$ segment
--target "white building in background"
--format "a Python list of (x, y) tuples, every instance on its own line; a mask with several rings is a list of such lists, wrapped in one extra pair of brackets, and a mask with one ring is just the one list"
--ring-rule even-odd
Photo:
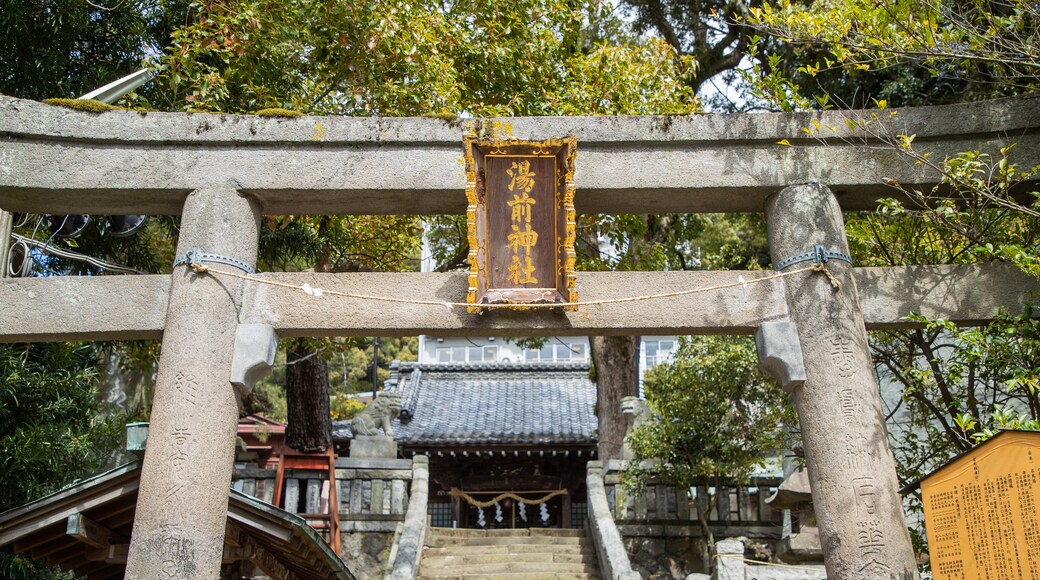
[[(501, 362), (590, 362), (588, 338), (584, 336), (574, 337), (550, 337), (540, 349), (522, 348), (509, 339), (498, 337), (479, 338), (420, 336), (418, 359), (419, 364)], [(646, 336), (640, 341), (639, 364), (640, 386), (647, 370), (659, 364), (671, 361), (679, 343), (675, 336)]]

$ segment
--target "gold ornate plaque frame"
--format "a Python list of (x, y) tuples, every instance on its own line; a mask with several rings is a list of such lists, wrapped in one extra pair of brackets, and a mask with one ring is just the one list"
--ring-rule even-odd
[[(482, 139), (468, 133), (464, 138), (466, 175), (467, 221), (470, 269), (467, 298), (470, 313), (481, 313), (485, 304), (508, 304), (520, 311), (533, 304), (558, 304), (562, 310), (575, 310), (568, 303), (577, 301), (575, 270), (575, 242), (574, 175), (577, 141), (573, 136), (542, 141)], [(552, 181), (544, 179), (548, 173)]]

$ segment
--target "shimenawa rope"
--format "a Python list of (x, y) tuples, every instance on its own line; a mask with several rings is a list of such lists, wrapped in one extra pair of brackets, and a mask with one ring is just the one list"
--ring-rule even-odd
[(539, 505), (545, 503), (554, 497), (568, 494), (568, 490), (555, 490), (548, 493), (538, 500), (526, 499), (514, 493), (510, 492), (503, 493), (490, 500), (484, 501), (477, 500), (465, 492), (457, 488), (452, 488), (449, 493), (453, 497), (459, 497), (465, 500), (469, 504), (475, 507), (482, 508), (490, 507), (507, 498), (529, 505)]

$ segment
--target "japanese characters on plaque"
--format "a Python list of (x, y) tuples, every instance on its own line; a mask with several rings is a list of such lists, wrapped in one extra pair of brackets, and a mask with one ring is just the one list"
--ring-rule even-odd
[(467, 300), (470, 312), (479, 313), (485, 304), (509, 304), (521, 309), (530, 304), (558, 304), (565, 309), (567, 303), (577, 301), (574, 271), (575, 257), (574, 164), (577, 141), (572, 137), (542, 141), (502, 140), (484, 140), (468, 134), (464, 141), (467, 180), (469, 256), (470, 270)]
[(949, 463), (921, 481), (921, 490), (934, 580), (964, 580), (976, 578), (998, 578), (1010, 580), (1040, 578), (1040, 432), (1006, 431)]

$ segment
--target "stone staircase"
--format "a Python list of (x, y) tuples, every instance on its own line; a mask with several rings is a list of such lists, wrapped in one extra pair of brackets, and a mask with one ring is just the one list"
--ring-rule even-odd
[(591, 580), (600, 578), (594, 545), (582, 529), (522, 529), (484, 530), (428, 528), (418, 576), (419, 579), (498, 580)]

